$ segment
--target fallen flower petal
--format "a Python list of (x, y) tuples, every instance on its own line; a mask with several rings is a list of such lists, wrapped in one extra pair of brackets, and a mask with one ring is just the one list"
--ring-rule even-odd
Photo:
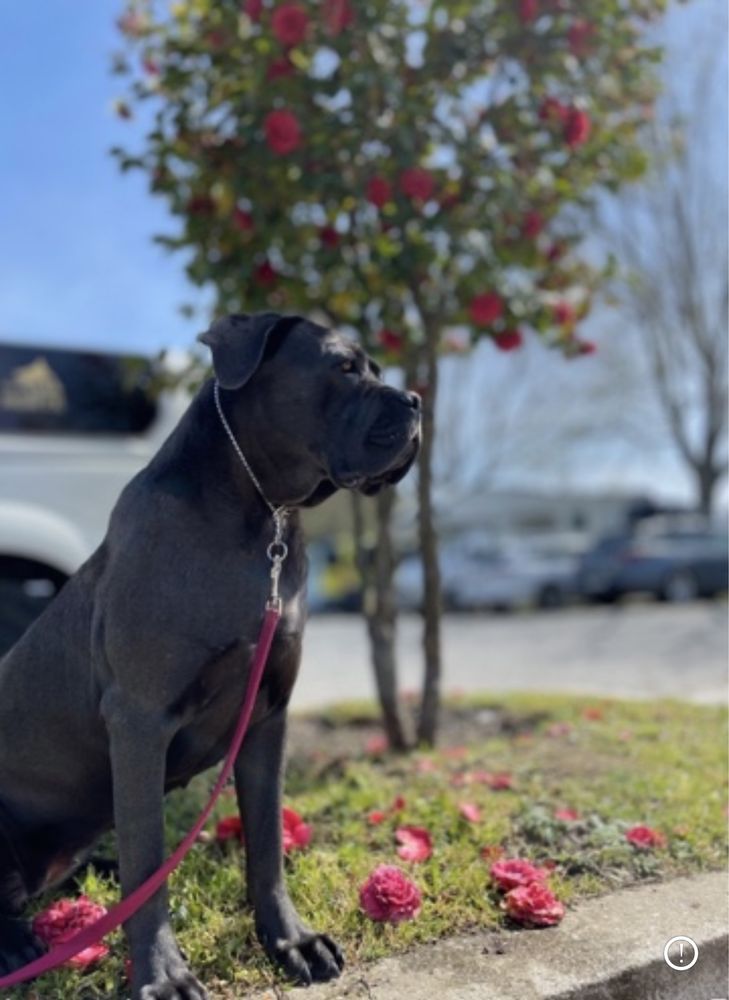
[(533, 882), (528, 885), (515, 888), (508, 892), (501, 903), (502, 907), (512, 919), (527, 926), (539, 927), (557, 924), (562, 920), (565, 914), (565, 907), (546, 886), (539, 882)]
[(419, 888), (398, 867), (389, 865), (379, 865), (360, 888), (359, 897), (360, 905), (365, 914), (373, 921), (397, 923), (415, 918), (419, 914), (422, 904), (422, 898)]
[(367, 821), (372, 825), (377, 825), (383, 822), (387, 818), (387, 813), (381, 810), (372, 810), (367, 816)]
[(303, 821), (301, 816), (291, 808), (284, 806), (282, 810), (282, 838), (284, 854), (307, 846), (311, 841), (313, 830), (311, 826)]
[(555, 819), (565, 822), (573, 822), (578, 821), (581, 817), (579, 813), (576, 810), (569, 808), (556, 809), (554, 815)]
[(491, 876), (501, 890), (507, 891), (534, 883), (544, 883), (548, 875), (547, 870), (536, 866), (527, 860), (515, 858), (498, 860), (492, 864), (490, 871)]
[(474, 823), (480, 822), (481, 818), (481, 811), (478, 806), (473, 803), (467, 802), (459, 802), (458, 808), (461, 815), (467, 820)]
[(365, 750), (368, 754), (375, 755), (380, 755), (384, 753), (388, 750), (389, 744), (387, 738), (382, 734), (377, 734), (368, 738), (365, 744)]
[(220, 842), (235, 839), (242, 840), (243, 834), (241, 819), (239, 815), (231, 815), (223, 818), (216, 824), (215, 837)]
[(427, 860), (433, 853), (431, 836), (426, 828), (412, 826), (399, 827), (395, 832), (396, 839), (401, 846), (397, 850), (398, 856), (404, 860), (418, 862)]
[(658, 831), (645, 825), (636, 825), (627, 831), (625, 835), (627, 840), (638, 849), (647, 850), (653, 848), (664, 848), (667, 843), (666, 837)]
[(403, 810), (406, 805), (406, 801), (404, 797), (399, 794), (393, 801), (391, 808), (391, 812), (398, 812)]
[[(32, 925), (33, 931), (49, 948), (68, 941), (78, 932), (90, 925), (107, 913), (106, 908), (82, 895), (75, 900), (69, 899), (58, 900), (46, 909), (35, 916)], [(110, 950), (103, 943), (99, 942), (86, 948), (71, 958), (64, 964), (78, 968), (83, 968), (106, 956)]]

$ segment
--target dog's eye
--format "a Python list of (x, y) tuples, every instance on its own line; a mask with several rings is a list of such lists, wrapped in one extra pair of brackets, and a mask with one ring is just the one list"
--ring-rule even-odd
[(339, 367), (341, 371), (348, 374), (356, 372), (356, 367), (355, 363), (351, 360), (345, 360), (340, 363)]

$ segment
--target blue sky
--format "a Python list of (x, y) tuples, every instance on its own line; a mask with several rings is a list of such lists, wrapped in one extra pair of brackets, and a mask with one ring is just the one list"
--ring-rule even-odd
[(0, 35), (4, 40), (0, 74), (0, 265), (0, 335), (4, 339), (97, 346), (154, 349), (176, 343), (189, 343), (200, 325), (183, 320), (176, 307), (194, 297), (184, 279), (181, 258), (168, 255), (149, 238), (165, 226), (164, 205), (148, 195), (142, 175), (121, 175), (108, 149), (130, 138), (130, 129), (114, 115), (112, 106), (120, 84), (109, 72), (110, 54), (119, 44), (114, 22), (121, 5), (100, 0), (80, 4), (71, 0), (54, 0), (50, 3), (5, 3), (0, 6)]

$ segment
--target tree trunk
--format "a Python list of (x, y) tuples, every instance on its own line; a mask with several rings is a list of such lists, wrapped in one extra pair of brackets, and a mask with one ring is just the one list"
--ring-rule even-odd
[(713, 466), (706, 464), (695, 468), (696, 477), (697, 479), (699, 512), (708, 518), (712, 516), (715, 496), (715, 491), (720, 478)]
[(379, 493), (375, 501), (376, 517), (376, 539), (374, 553), (370, 555), (364, 543), (363, 497), (354, 492), (352, 496), (357, 562), (362, 581), (363, 593), (363, 609), (369, 636), (372, 661), (384, 728), (390, 748), (397, 751), (406, 750), (407, 746), (398, 703), (396, 657), (395, 653), (396, 607), (393, 588), (395, 561), (391, 533), (391, 520), (396, 495), (394, 489), (385, 489)]
[(425, 360), (427, 384), (423, 397), (422, 412), (422, 437), (418, 468), (419, 537), (424, 578), (423, 627), (424, 675), (423, 691), (417, 728), (417, 741), (433, 747), (436, 740), (440, 703), (441, 659), (440, 624), (441, 607), (440, 576), (438, 557), (438, 543), (432, 501), (432, 470), (438, 373), (437, 364), (437, 330), (426, 327)]

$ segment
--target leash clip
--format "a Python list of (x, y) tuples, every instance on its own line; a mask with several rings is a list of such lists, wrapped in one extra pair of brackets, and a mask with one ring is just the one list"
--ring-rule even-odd
[(267, 548), (267, 556), (272, 564), (270, 572), (271, 587), (266, 606), (267, 610), (273, 610), (281, 614), (282, 610), (282, 600), (279, 593), (279, 584), (283, 563), (288, 555), (288, 546), (283, 540), (283, 535), (285, 530), (288, 512), (285, 508), (281, 507), (273, 510), (274, 530), (274, 538)]

